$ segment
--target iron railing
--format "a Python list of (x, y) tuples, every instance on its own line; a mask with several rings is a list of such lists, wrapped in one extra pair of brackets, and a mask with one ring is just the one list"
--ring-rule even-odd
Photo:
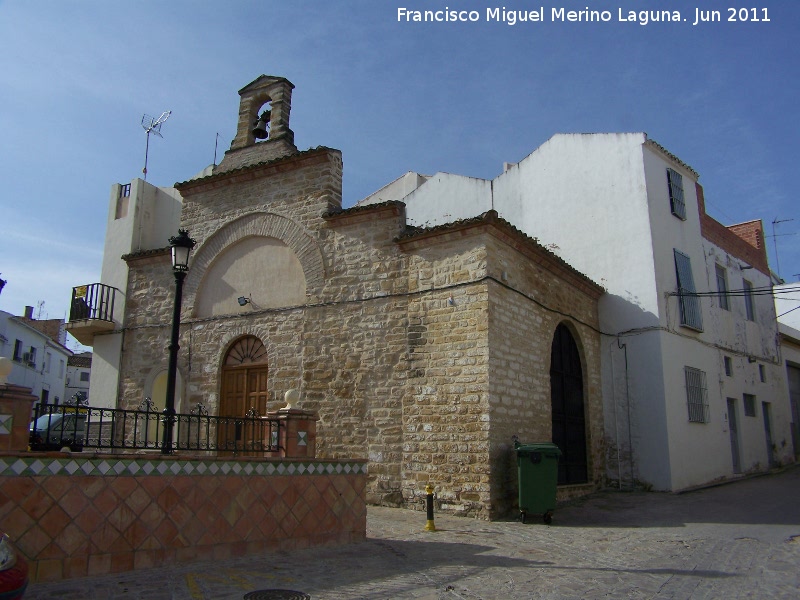
[[(30, 431), (30, 448), (35, 451), (58, 450), (67, 447), (74, 451), (86, 449), (107, 450), (162, 450), (163, 444), (164, 416), (147, 397), (137, 410), (114, 409), (69, 405), (36, 405)], [(280, 450), (280, 420), (260, 416), (253, 408), (243, 417), (209, 415), (204, 405), (198, 404), (191, 414), (175, 414), (172, 450), (203, 452), (215, 452), (257, 456)]]
[(73, 287), (70, 308), (69, 322), (91, 319), (94, 320), (113, 321), (115, 294), (117, 288), (99, 283)]

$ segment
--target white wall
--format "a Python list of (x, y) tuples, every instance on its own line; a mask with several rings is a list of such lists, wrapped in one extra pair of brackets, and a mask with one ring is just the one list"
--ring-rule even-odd
[[(43, 390), (48, 391), (48, 403), (55, 404), (57, 398), (60, 403), (65, 400), (66, 363), (71, 351), (54, 342), (44, 334), (16, 319), (9, 313), (0, 310), (0, 356), (12, 360), (13, 366), (7, 382), (30, 388), (35, 396), (41, 399)], [(30, 352), (31, 347), (35, 349), (35, 363), (14, 361), (14, 351), (17, 339), (21, 342), (20, 356)], [(48, 367), (48, 354), (50, 355)]]
[[(115, 324), (119, 327), (124, 325), (124, 308), (126, 300), (128, 273), (127, 263), (120, 257), (130, 253), (167, 247), (169, 238), (178, 234), (182, 204), (180, 193), (173, 188), (158, 188), (138, 178), (131, 182), (130, 195), (126, 198), (120, 198), (120, 184), (111, 185), (103, 261), (100, 282), (116, 288), (114, 315)], [(91, 373), (92, 406), (105, 407), (116, 407), (118, 388), (118, 373), (123, 336), (119, 331), (95, 336), (93, 344), (93, 361)]]
[[(755, 420), (740, 419), (742, 470), (765, 467), (767, 455), (760, 402), (772, 403), (774, 436), (780, 444), (788, 432), (786, 392), (779, 373), (774, 312), (763, 297), (756, 297), (757, 322), (745, 320), (743, 299), (731, 297), (732, 311), (721, 311), (715, 298), (701, 299), (703, 328), (701, 332), (681, 326), (677, 291), (674, 248), (690, 257), (696, 290), (704, 292), (717, 290), (714, 265), (718, 262), (728, 269), (730, 289), (741, 289), (743, 275), (756, 287), (770, 284), (758, 270), (740, 271), (742, 262), (702, 238), (696, 188), (696, 173), (638, 132), (626, 134), (558, 134), (491, 182), (438, 173), (403, 199), (409, 222), (419, 226), (432, 226), (476, 216), (490, 208), (608, 290), (599, 303), (603, 345), (603, 387), (610, 478), (649, 484), (656, 489), (682, 489), (733, 474), (726, 398), (736, 398), (740, 407), (744, 392), (756, 395), (758, 405)], [(689, 423), (684, 369), (687, 365), (706, 372), (709, 423)], [(683, 175), (686, 220), (672, 216), (666, 172), (668, 166)], [(737, 374), (729, 381), (724, 377), (723, 354), (728, 351), (735, 360)], [(766, 382), (752, 380), (759, 364), (765, 368)]]

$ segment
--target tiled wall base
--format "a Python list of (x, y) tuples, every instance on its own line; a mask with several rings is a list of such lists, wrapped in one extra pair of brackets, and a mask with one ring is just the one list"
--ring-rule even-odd
[(22, 453), (10, 456), (0, 456), (0, 529), (5, 530), (30, 563), (32, 581), (45, 581), (145, 568), (177, 561), (200, 559), (219, 559), (237, 555), (323, 544), (344, 544), (366, 539), (366, 511), (365, 500), (366, 466), (363, 461), (178, 459), (171, 457), (144, 458), (116, 455), (92, 456)]

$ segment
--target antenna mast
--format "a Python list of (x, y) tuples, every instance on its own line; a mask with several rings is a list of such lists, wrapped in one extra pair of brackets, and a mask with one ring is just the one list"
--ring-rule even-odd
[(777, 237), (790, 235), (794, 235), (794, 233), (784, 234), (776, 234), (775, 225), (781, 223), (795, 220), (793, 218), (785, 219), (779, 219), (776, 217), (772, 222), (772, 234), (773, 244), (775, 252), (776, 264), (776, 272), (779, 278), (780, 276), (780, 268), (778, 252), (777, 243)]
[(162, 124), (168, 119), (171, 114), (171, 111), (165, 111), (157, 119), (145, 114), (143, 115), (141, 123), (146, 132), (147, 136), (146, 143), (145, 162), (143, 170), (144, 177), (144, 181), (146, 181), (147, 175), (147, 167), (149, 148), (149, 137), (151, 132), (155, 134), (159, 137), (163, 137), (160, 132)]

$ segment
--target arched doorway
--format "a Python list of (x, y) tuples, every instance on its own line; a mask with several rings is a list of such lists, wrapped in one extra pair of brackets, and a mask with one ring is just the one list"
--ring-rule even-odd
[(587, 483), (588, 475), (582, 371), (580, 357), (577, 345), (568, 327), (562, 322), (556, 329), (552, 343), (550, 376), (551, 386), (552, 430), (552, 440), (560, 449), (562, 453), (558, 469), (558, 485)]
[[(254, 411), (262, 417), (267, 411), (267, 386), (268, 378), (267, 351), (260, 339), (254, 336), (245, 336), (236, 341), (231, 347), (226, 355), (222, 368), (222, 381), (219, 411), (219, 417), (243, 417)], [(247, 441), (242, 439), (241, 425), (238, 429), (235, 422), (230, 421), (230, 428), (221, 423), (218, 433), (218, 441), (220, 449), (232, 449)]]

